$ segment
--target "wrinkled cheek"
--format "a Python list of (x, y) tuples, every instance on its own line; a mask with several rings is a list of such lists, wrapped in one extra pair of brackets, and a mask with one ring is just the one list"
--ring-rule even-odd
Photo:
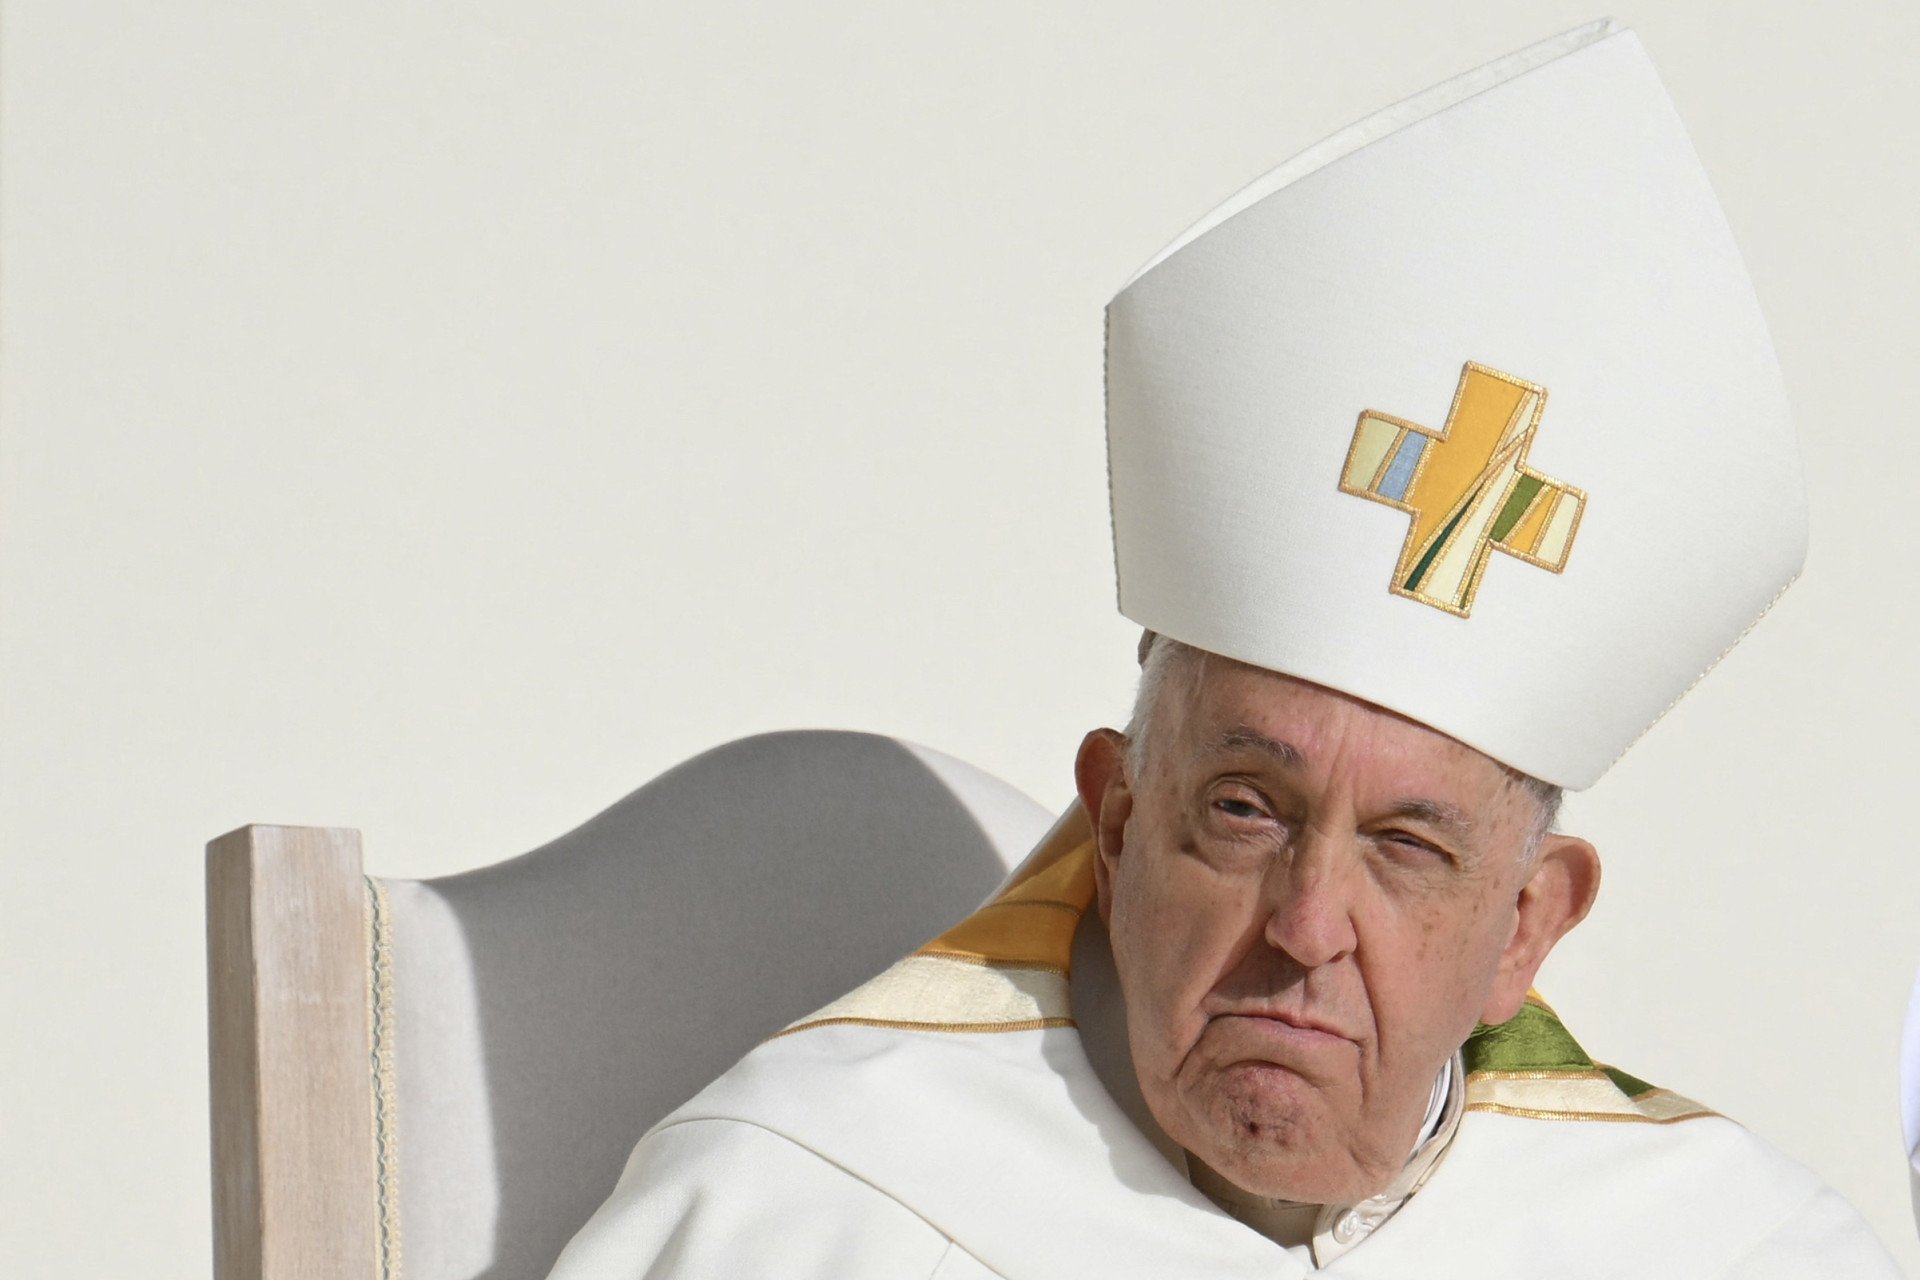
[(1480, 916), (1435, 914), (1402, 923), (1412, 936), (1407, 970), (1412, 979), (1377, 983), (1374, 990), (1376, 1024), (1382, 1035), (1382, 1050), (1390, 1059), (1406, 1051), (1422, 1057), (1456, 1045), (1478, 1022), (1478, 1013), (1498, 967), (1498, 949), (1490, 946)]
[(1195, 958), (1197, 940), (1188, 932), (1192, 922), (1178, 912), (1152, 910), (1144, 903), (1141, 910), (1126, 922), (1125, 954), (1120, 954), (1123, 938), (1115, 936), (1116, 958), (1123, 976), (1135, 990), (1147, 996), (1157, 1021), (1170, 1021), (1182, 1001), (1182, 994), (1193, 986), (1197, 976)]
[(1169, 893), (1157, 885), (1158, 892), (1146, 892), (1130, 903), (1123, 922), (1116, 903), (1115, 951), (1123, 981), (1127, 985), (1130, 1017), (1150, 1019), (1152, 1039), (1169, 1053), (1184, 1056), (1203, 1032), (1207, 1019), (1202, 1010), (1206, 998), (1219, 982), (1231, 953), (1236, 906), (1231, 900), (1216, 901), (1207, 895)]
[(1442, 966), (1457, 960), (1475, 932), (1471, 919), (1437, 910), (1417, 908), (1396, 914), (1396, 918), (1376, 922), (1367, 932), (1388, 935), (1397, 934), (1408, 939), (1408, 949), (1417, 960)]

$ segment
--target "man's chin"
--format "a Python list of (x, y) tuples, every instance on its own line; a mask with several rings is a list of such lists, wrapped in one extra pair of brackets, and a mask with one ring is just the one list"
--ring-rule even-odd
[(1359, 1169), (1344, 1158), (1330, 1162), (1325, 1156), (1304, 1152), (1247, 1151), (1220, 1150), (1210, 1154), (1194, 1152), (1217, 1173), (1247, 1193), (1268, 1199), (1313, 1204), (1356, 1204), (1384, 1191), (1392, 1177)]
[(1187, 1148), (1235, 1186), (1261, 1197), (1309, 1203), (1356, 1203), (1384, 1190), (1397, 1171), (1371, 1169), (1354, 1157), (1350, 1135), (1343, 1135), (1325, 1112), (1317, 1091), (1292, 1070), (1273, 1065), (1242, 1063), (1222, 1074), (1219, 1094), (1205, 1110), (1203, 1130)]
[(1245, 1133), (1249, 1137), (1291, 1142), (1296, 1132), (1325, 1134), (1332, 1128), (1329, 1107), (1330, 1083), (1290, 1062), (1247, 1057), (1217, 1070), (1206, 1084), (1206, 1092), (1212, 1095), (1201, 1110), (1221, 1126)]
[(1350, 1169), (1335, 1173), (1286, 1161), (1236, 1161), (1229, 1156), (1207, 1162), (1215, 1172), (1245, 1192), (1270, 1199), (1284, 1199), (1305, 1205), (1354, 1205), (1385, 1190), (1389, 1180)]

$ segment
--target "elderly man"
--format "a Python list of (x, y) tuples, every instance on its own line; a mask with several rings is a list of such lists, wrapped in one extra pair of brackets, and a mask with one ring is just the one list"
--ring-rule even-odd
[(773, 1037), (641, 1140), (613, 1196), (566, 1250), (555, 1280), (790, 1276), (793, 1280), (1346, 1277), (1874, 1278), (1899, 1274), (1854, 1211), (1814, 1176), (1729, 1119), (1591, 1058), (1530, 987), (1541, 962), (1595, 901), (1601, 869), (1592, 845), (1553, 829), (1561, 788), (1589, 786), (1763, 611), (1799, 570), (1805, 529), (1797, 459), (1768, 340), (1727, 230), (1670, 105), (1632, 35), (1597, 22), (1450, 81), (1328, 139), (1229, 200), (1142, 269), (1108, 308), (1108, 455), (1122, 611), (1147, 629), (1132, 723), (1086, 736), (1074, 767), (1079, 799), (988, 905), (866, 984)]
[(1599, 886), (1598, 856), (1586, 841), (1548, 833), (1558, 793), (1430, 729), (1338, 693), (1163, 640), (1150, 651), (1132, 734), (1089, 734), (1076, 767), (1081, 799), (1094, 824), (1091, 865), (1125, 1008), (1132, 1072), (1146, 1104), (1142, 1127), (1156, 1127), (1207, 1170), (1202, 1186), (1230, 1205), (1257, 1213), (1264, 1199), (1350, 1204), (1377, 1196), (1401, 1177), (1452, 1088), (1451, 1060), (1477, 1024), (1506, 1025), (1522, 1008), (1531, 980), (1552, 945), (1587, 913)]

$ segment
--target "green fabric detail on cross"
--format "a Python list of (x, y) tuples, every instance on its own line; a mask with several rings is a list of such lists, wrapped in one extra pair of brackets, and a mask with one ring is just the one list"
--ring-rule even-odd
[(1491, 539), (1496, 542), (1503, 542), (1525, 515), (1543, 483), (1538, 477), (1523, 474), (1519, 477), (1494, 523), (1491, 530)]
[(1447, 545), (1459, 524), (1471, 510), (1480, 490), (1476, 488), (1468, 497), (1459, 510), (1434, 539), (1403, 585), (1404, 590), (1415, 591), (1439, 554)]

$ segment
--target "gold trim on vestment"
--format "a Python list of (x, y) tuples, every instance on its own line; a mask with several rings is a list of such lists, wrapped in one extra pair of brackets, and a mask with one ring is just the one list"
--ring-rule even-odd
[(1061, 977), (1068, 977), (1068, 969), (1064, 967), (1018, 960), (1009, 960), (980, 955), (976, 953), (945, 950), (930, 944), (916, 952), (916, 956), (937, 958), (989, 969), (1010, 970), (1045, 973)]
[(1482, 1102), (1467, 1104), (1466, 1111), (1498, 1114), (1531, 1119), (1627, 1123), (1672, 1124), (1687, 1120), (1710, 1117), (1717, 1114), (1705, 1108), (1664, 1117), (1652, 1116), (1637, 1112), (1598, 1112), (1517, 1107), (1506, 1104)]
[[(1468, 1078), (1468, 1110), (1539, 1119), (1582, 1119), (1663, 1124), (1714, 1116), (1716, 1112), (1672, 1091), (1654, 1086), (1638, 1096), (1629, 1096), (1603, 1069), (1588, 1070), (1494, 1071), (1476, 1072)], [(1576, 1086), (1571, 1093), (1565, 1086)]]

